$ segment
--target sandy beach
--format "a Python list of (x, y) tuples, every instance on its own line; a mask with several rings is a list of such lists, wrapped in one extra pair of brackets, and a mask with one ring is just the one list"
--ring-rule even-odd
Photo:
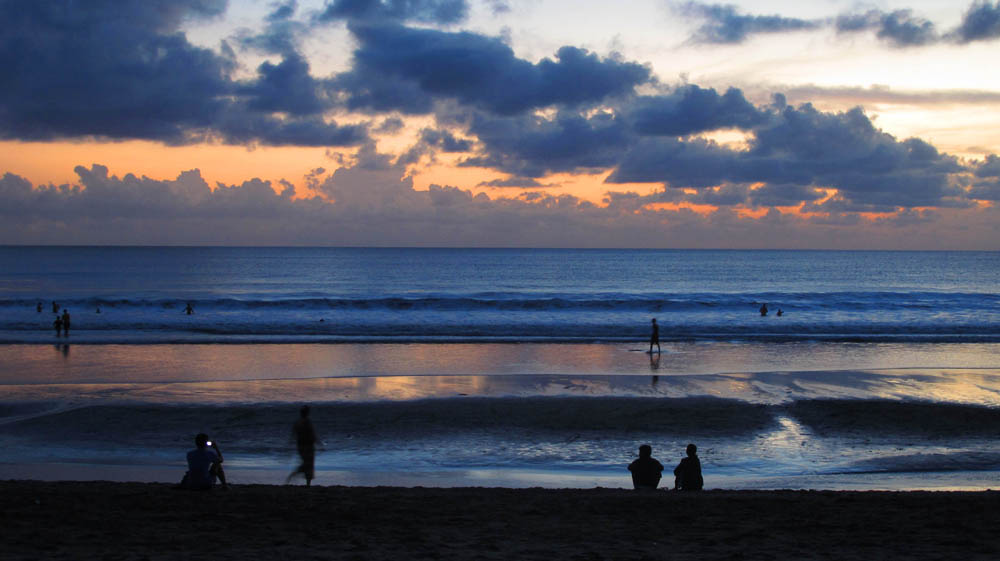
[(645, 493), (606, 489), (575, 490), (456, 488), (234, 486), (231, 490), (202, 493), (173, 490), (170, 485), (133, 483), (0, 481), (3, 500), (0, 554), (4, 559), (309, 559), (808, 559), (997, 559), (1000, 546), (995, 530), (1000, 522), (1000, 492), (893, 492), (713, 491), (691, 494), (663, 491)]

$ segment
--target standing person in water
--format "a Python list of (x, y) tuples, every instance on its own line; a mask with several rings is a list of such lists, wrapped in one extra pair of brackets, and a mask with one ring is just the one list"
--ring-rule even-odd
[(675, 477), (675, 489), (685, 491), (698, 491), (702, 490), (704, 483), (700, 464), (700, 460), (697, 455), (697, 449), (696, 445), (692, 443), (687, 445), (686, 450), (687, 457), (682, 459), (674, 471)]
[(58, 338), (61, 334), (63, 326), (63, 321), (60, 316), (56, 315), (53, 324), (55, 331)]
[(52, 309), (53, 313), (58, 313), (60, 308), (57, 302), (53, 301), (52, 304)]
[(651, 332), (649, 354), (653, 354), (653, 345), (655, 344), (657, 349), (657, 353), (661, 352), (659, 340), (659, 329), (657, 321), (654, 317), (651, 322)]
[(37, 313), (41, 313), (43, 308), (43, 306), (41, 302), (38, 302), (36, 307), (36, 311)]
[(62, 325), (64, 332), (65, 336), (68, 336), (71, 324), (71, 318), (68, 309), (64, 309), (62, 316)]
[(300, 409), (300, 417), (293, 426), (293, 435), (296, 441), (298, 453), (301, 458), (302, 462), (286, 479), (286, 484), (290, 483), (291, 479), (298, 474), (303, 474), (306, 480), (306, 485), (310, 486), (315, 473), (315, 446), (317, 439), (314, 426), (309, 417), (310, 413), (310, 407), (306, 405)]
[(761, 307), (759, 311), (761, 316), (766, 316), (768, 313), (768, 309), (766, 303), (764, 303)]
[(186, 315), (192, 315), (194, 311), (192, 306), (190, 302), (188, 302), (184, 311), (185, 311)]

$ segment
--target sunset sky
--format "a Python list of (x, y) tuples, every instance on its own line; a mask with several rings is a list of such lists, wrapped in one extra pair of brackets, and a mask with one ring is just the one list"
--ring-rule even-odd
[(611, 2), (584, 0), (0, 0), (5, 30), (0, 39), (0, 244), (102, 244), (905, 249), (1000, 249), (1000, 1), (743, 1), (725, 4), (647, 0)]

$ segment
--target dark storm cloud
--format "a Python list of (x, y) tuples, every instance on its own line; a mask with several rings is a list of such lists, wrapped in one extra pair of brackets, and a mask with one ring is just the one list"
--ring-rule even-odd
[(1000, 176), (1000, 158), (995, 154), (990, 154), (982, 162), (975, 165), (975, 175), (978, 177), (995, 177)]
[(990, 154), (984, 161), (974, 166), (974, 175), (975, 179), (969, 192), (969, 199), (992, 201), (1000, 201), (1000, 157), (994, 154)]
[(465, 19), (468, 13), (468, 5), (465, 0), (332, 0), (325, 5), (323, 11), (316, 17), (320, 21), (349, 20), (384, 21), (410, 21), (445, 24), (456, 23)]
[(457, 138), (450, 132), (445, 130), (427, 129), (422, 129), (420, 137), (420, 141), (427, 145), (438, 149), (443, 152), (453, 153), (470, 151), (472, 147), (472, 142), (467, 139), (461, 139)]
[(706, 204), (716, 206), (732, 206), (744, 204), (747, 200), (749, 188), (744, 185), (734, 185), (730, 184), (714, 189), (704, 189), (693, 195), (687, 195), (683, 200), (696, 204)]
[(687, 2), (679, 6), (680, 11), (686, 15), (698, 18), (704, 21), (691, 38), (692, 41), (699, 43), (734, 44), (743, 42), (752, 35), (817, 29), (821, 26), (821, 22), (771, 15), (748, 15), (738, 13), (735, 5), (705, 4), (698, 2)]
[(354, 146), (368, 140), (367, 128), (362, 125), (349, 125), (339, 126), (334, 123), (329, 123), (319, 116), (311, 116), (292, 119), (279, 119), (244, 111), (235, 111), (231, 114), (220, 118), (217, 127), (225, 136), (227, 142), (237, 144), (250, 144), (259, 143), (272, 146)]
[(909, 9), (890, 12), (884, 12), (877, 10), (871, 10), (863, 14), (848, 14), (839, 16), (834, 23), (838, 33), (853, 33), (874, 30), (878, 38), (895, 47), (907, 47), (927, 45), (938, 41), (939, 37), (933, 23), (912, 13)]
[(607, 112), (599, 112), (587, 117), (571, 111), (563, 111), (550, 120), (533, 115), (510, 117), (497, 117), (481, 113), (473, 114), (467, 130), (483, 144), (483, 155), (466, 159), (460, 166), (493, 168), (517, 176), (536, 178), (554, 172), (568, 172), (613, 167), (626, 149), (633, 141), (633, 135), (624, 121)]
[(814, 202), (826, 196), (825, 192), (810, 186), (790, 184), (766, 184), (756, 189), (750, 190), (748, 196), (751, 206), (758, 207), (791, 206), (796, 206), (803, 202)]
[(379, 110), (395, 109), (410, 113), (427, 112), (432, 96), (456, 101), (500, 114), (510, 115), (540, 107), (597, 102), (610, 96), (628, 93), (636, 86), (650, 80), (650, 70), (640, 64), (599, 57), (585, 50), (567, 46), (558, 49), (555, 59), (544, 59), (535, 64), (516, 57), (511, 48), (498, 39), (468, 32), (449, 32), (392, 25), (366, 25), (351, 24), (350, 28), (359, 42), (359, 48), (355, 51), (352, 70), (337, 77), (337, 84), (350, 92), (348, 104), (353, 108)]
[(746, 100), (740, 90), (731, 88), (721, 97), (714, 89), (704, 89), (694, 85), (686, 85), (667, 95), (637, 97), (627, 110), (636, 132), (643, 135), (661, 135), (682, 136), (694, 133), (725, 128), (747, 129), (762, 121), (763, 115), (758, 109)]
[(959, 26), (950, 34), (953, 39), (961, 43), (967, 43), (977, 41), (1000, 39), (1000, 1), (994, 4), (988, 1), (977, 1), (970, 5)]
[(398, 117), (387, 117), (378, 126), (373, 129), (373, 132), (380, 134), (394, 134), (402, 130), (405, 126), (404, 121)]
[[(97, 136), (118, 139), (147, 139), (179, 144), (214, 138), (233, 143), (324, 145), (329, 142), (352, 145), (364, 139), (363, 130), (323, 121), (315, 112), (325, 107), (315, 95), (303, 61), (290, 56), (277, 65), (262, 65), (260, 78), (254, 82), (235, 84), (229, 77), (236, 64), (224, 47), (222, 55), (191, 45), (177, 27), (187, 18), (215, 17), (225, 11), (225, 1), (191, 0), (151, 0), (74, 2), (67, 0), (47, 2), (0, 2), (0, 18), (6, 25), (0, 40), (0, 63), (11, 77), (0, 90), (0, 138), (32, 140)], [(289, 112), (291, 118), (276, 118), (271, 111)]]
[[(705, 139), (648, 138), (641, 140), (624, 155), (619, 166), (608, 178), (609, 183), (643, 182), (662, 182), (670, 186), (701, 188), (725, 184), (762, 182), (768, 184), (836, 188), (845, 201), (887, 209), (899, 207), (963, 205), (963, 191), (950, 183), (950, 176), (965, 170), (954, 157), (939, 152), (931, 145), (918, 139), (899, 141), (875, 128), (860, 109), (839, 113), (823, 113), (807, 104), (797, 108), (789, 107), (773, 113), (765, 124), (755, 128), (748, 150), (732, 150)], [(813, 190), (804, 200), (817, 199)]]
[(326, 89), (309, 73), (309, 63), (300, 55), (294, 52), (287, 54), (279, 64), (264, 62), (258, 68), (258, 78), (249, 84), (239, 89), (240, 93), (247, 96), (249, 108), (254, 111), (269, 112), (284, 112), (294, 115), (316, 115), (331, 107), (332, 103), (325, 95)]
[(456, 138), (450, 131), (426, 128), (421, 130), (418, 142), (399, 158), (399, 163), (408, 165), (417, 162), (424, 155), (433, 155), (438, 152), (451, 153), (460, 153), (469, 152), (473, 146), (473, 142), (467, 139)]

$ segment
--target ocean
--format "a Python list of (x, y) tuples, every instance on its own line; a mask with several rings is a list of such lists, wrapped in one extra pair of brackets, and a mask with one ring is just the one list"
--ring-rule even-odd
[[(195, 432), (206, 431), (222, 445), (231, 482), (280, 482), (295, 463), (289, 432), (299, 404), (310, 403), (324, 446), (317, 459), (319, 484), (478, 485), (573, 487), (628, 487), (626, 465), (646, 442), (665, 465), (676, 464), (688, 442), (698, 443), (708, 488), (995, 488), (1000, 456), (1000, 252), (947, 252), (294, 248), (0, 247), (0, 477), (174, 481), (184, 472), (183, 457)], [(73, 315), (69, 335), (55, 335), (53, 303)], [(658, 319), (662, 354), (647, 355), (651, 318)]]

